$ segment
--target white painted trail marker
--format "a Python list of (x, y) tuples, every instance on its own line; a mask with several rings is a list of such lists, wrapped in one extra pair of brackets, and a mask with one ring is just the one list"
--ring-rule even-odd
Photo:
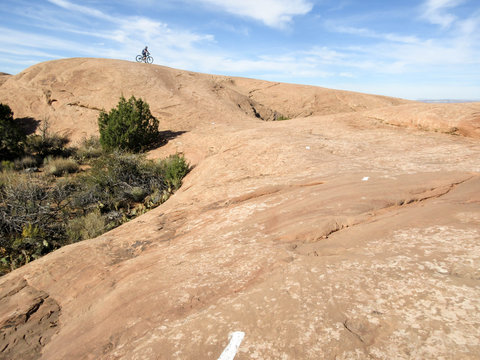
[(218, 359), (219, 360), (233, 360), (243, 339), (245, 335), (245, 333), (240, 331), (236, 331), (231, 334), (231, 337), (230, 342), (224, 350)]
[(369, 177), (365, 177), (361, 180), (364, 181), (368, 181), (369, 179)]

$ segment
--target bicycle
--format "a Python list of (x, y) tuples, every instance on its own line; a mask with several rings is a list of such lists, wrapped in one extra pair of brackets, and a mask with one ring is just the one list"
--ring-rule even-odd
[(149, 55), (145, 56), (145, 57), (142, 55), (137, 55), (136, 57), (136, 61), (139, 62), (149, 63), (149, 64), (153, 63), (153, 57)]

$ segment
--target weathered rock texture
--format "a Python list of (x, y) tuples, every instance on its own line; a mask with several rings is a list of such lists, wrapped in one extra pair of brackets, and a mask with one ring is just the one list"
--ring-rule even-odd
[[(390, 98), (303, 86), (198, 74), (151, 65), (96, 59), (71, 59), (40, 64), (8, 79), (0, 88), (0, 102), (9, 103), (17, 117), (49, 118), (53, 129), (71, 134), (74, 140), (96, 132), (97, 109), (113, 107), (121, 94), (145, 98), (164, 129), (174, 132), (167, 145), (149, 153), (152, 158), (180, 151), (195, 165), (181, 189), (162, 206), (100, 237), (66, 247), (0, 278), (0, 359), (217, 359), (227, 344), (229, 332), (242, 331), (246, 334), (235, 359), (478, 359), (480, 355), (480, 181), (479, 104), (423, 104)], [(281, 116), (292, 120), (263, 122)]]
[(0, 87), (10, 76), (10, 75), (6, 73), (0, 72)]

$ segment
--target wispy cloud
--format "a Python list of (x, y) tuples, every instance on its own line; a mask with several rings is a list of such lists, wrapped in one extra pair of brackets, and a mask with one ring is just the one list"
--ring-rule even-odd
[[(39, 57), (56, 58), (60, 58), (61, 56), (52, 52), (48, 52), (41, 50), (21, 48), (16, 48), (12, 46), (10, 47), (5, 47), (1, 49), (0, 48), (0, 53), (4, 53), (4, 56), (8, 55), (12, 55), (17, 57), (26, 57), (35, 58)], [(36, 62), (32, 60), (34, 63)], [(29, 63), (32, 61), (28, 61)], [(0, 30), (1, 32), (1, 27)]]
[(345, 59), (349, 56), (346, 53), (323, 46), (321, 47), (315, 46), (308, 50), (304, 51), (305, 56), (313, 61), (327, 64), (332, 63), (336, 63)]
[(214, 20), (214, 21), (209, 22), (209, 26), (210, 26), (221, 31), (225, 31), (229, 32), (233, 34), (240, 34), (244, 36), (248, 36), (250, 35), (250, 31), (248, 27), (246, 26), (236, 26), (232, 24), (222, 21), (218, 21)]
[(249, 72), (259, 77), (270, 77), (286, 79), (303, 78), (322, 78), (334, 76), (334, 72), (323, 69), (316, 60), (305, 56), (303, 53), (293, 52), (279, 57), (277, 54), (264, 54), (256, 58), (247, 58), (222, 56), (222, 54), (213, 54), (205, 59), (202, 57), (202, 64), (205, 72), (215, 72), (235, 74)]
[[(377, 73), (394, 74), (435, 74), (441, 78), (444, 73), (453, 72), (458, 73), (462, 66), (480, 65), (480, 9), (463, 18), (449, 13), (448, 10), (463, 4), (466, 0), (428, 0), (419, 6), (424, 18), (434, 25), (441, 25), (444, 30), (435, 33), (434, 37), (428, 33), (402, 34), (376, 31), (364, 26), (358, 26), (344, 25), (341, 20), (333, 21), (325, 21), (325, 26), (330, 32), (353, 35), (358, 38), (357, 42), (362, 43), (361, 38), (376, 39), (379, 41), (370, 41), (368, 46), (360, 46), (338, 47), (336, 63), (351, 69), (359, 68)], [(413, 27), (411, 31), (416, 31)]]
[(59, 6), (67, 10), (78, 12), (86, 15), (110, 21), (114, 21), (116, 19), (99, 10), (89, 7), (80, 5), (64, 0), (47, 0), (53, 4)]
[(193, 43), (203, 41), (212, 41), (214, 36), (206, 34), (198, 34), (183, 30), (173, 30), (165, 23), (142, 16), (113, 16), (105, 13), (98, 9), (76, 4), (70, 1), (64, 0), (48, 0), (49, 2), (67, 10), (106, 21), (103, 29), (97, 29), (90, 31), (86, 31), (81, 28), (76, 28), (69, 25), (65, 30), (69, 32), (113, 40), (122, 43), (135, 42), (146, 43), (158, 41), (166, 42), (167, 44), (172, 45), (189, 47)]
[(325, 25), (330, 31), (372, 38), (381, 39), (394, 42), (407, 43), (418, 43), (419, 41), (418, 37), (414, 36), (410, 36), (400, 35), (392, 33), (380, 33), (366, 28), (347, 26), (337, 24), (332, 21), (326, 21)]
[(476, 44), (480, 47), (477, 40), (480, 40), (480, 5), (478, 10), (474, 12), (467, 18), (458, 20), (456, 24), (458, 30), (459, 36), (463, 37), (470, 40)]
[(4, 49), (9, 48), (14, 48), (19, 49), (18, 44), (21, 44), (21, 48), (34, 49), (51, 49), (64, 51), (66, 50), (79, 51), (85, 54), (89, 53), (88, 46), (84, 46), (79, 50), (79, 44), (73, 41), (63, 39), (53, 36), (36, 34), (29, 32), (13, 30), (6, 28), (0, 27), (0, 47)]
[(232, 14), (257, 20), (263, 22), (265, 25), (276, 28), (283, 28), (291, 22), (294, 16), (307, 14), (313, 9), (313, 3), (305, 0), (224, 0), (189, 0), (215, 6), (217, 8)]
[(465, 2), (465, 0), (427, 0), (422, 7), (422, 17), (433, 24), (439, 25), (444, 28), (448, 27), (458, 18), (453, 14), (449, 12), (448, 13), (448, 9), (454, 8)]

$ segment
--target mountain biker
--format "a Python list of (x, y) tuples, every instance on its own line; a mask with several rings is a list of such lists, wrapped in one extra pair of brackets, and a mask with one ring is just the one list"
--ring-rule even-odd
[(150, 55), (149, 51), (148, 50), (148, 46), (147, 46), (142, 50), (142, 55), (144, 60), (148, 55)]

